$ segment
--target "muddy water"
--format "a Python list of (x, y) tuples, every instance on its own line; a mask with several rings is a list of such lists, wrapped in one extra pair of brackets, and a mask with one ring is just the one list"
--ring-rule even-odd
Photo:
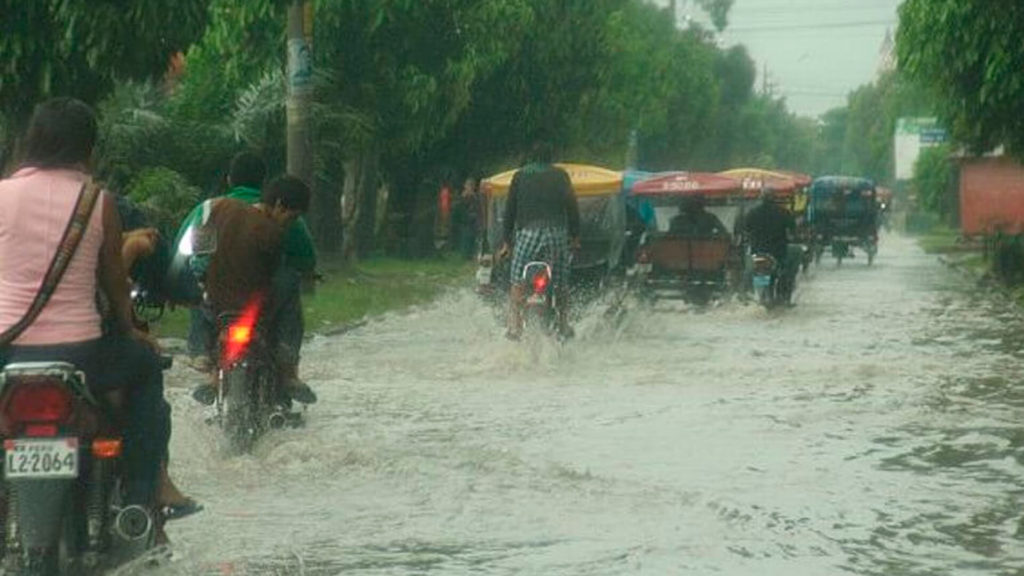
[(514, 345), (503, 340), (493, 312), (466, 292), (409, 315), (390, 317), (339, 338), (314, 340), (307, 349), (303, 373), (322, 398), (307, 414), (308, 427), (265, 437), (252, 457), (223, 458), (218, 431), (203, 424), (205, 412), (187, 399), (185, 387), (197, 379), (181, 367), (168, 379), (176, 416), (172, 472), (207, 507), (203, 514), (170, 527), (176, 557), (159, 574), (355, 575), (458, 574), (686, 574), (769, 575), (1024, 574), (1024, 357), (1024, 323), (902, 238), (887, 237), (873, 269), (861, 259), (814, 268), (799, 287), (797, 308), (770, 315), (752, 306), (730, 304), (702, 313), (678, 309), (632, 310), (617, 327), (592, 314), (580, 321), (577, 340), (562, 348), (540, 338)]

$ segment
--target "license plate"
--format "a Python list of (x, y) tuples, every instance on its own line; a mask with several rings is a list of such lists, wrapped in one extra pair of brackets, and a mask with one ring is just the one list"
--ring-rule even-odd
[(754, 287), (759, 288), (766, 288), (770, 285), (771, 281), (771, 277), (766, 275), (757, 275), (753, 277), (753, 283)]
[(5, 477), (9, 479), (49, 479), (76, 478), (78, 474), (78, 438), (59, 438), (57, 439), (8, 439), (3, 443), (6, 455), (5, 470)]

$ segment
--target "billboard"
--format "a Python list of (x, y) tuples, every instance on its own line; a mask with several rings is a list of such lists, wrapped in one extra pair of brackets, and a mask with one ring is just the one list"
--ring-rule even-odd
[(913, 170), (921, 149), (936, 146), (947, 141), (948, 137), (946, 130), (939, 125), (937, 118), (930, 117), (918, 118), (898, 118), (894, 136), (895, 176), (896, 180), (909, 180), (913, 178)]

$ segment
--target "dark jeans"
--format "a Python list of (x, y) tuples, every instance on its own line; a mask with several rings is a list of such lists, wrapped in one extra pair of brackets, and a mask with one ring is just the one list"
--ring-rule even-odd
[(85, 374), (88, 386), (99, 398), (109, 391), (124, 390), (125, 406), (117, 412), (118, 423), (123, 435), (124, 448), (122, 464), (126, 503), (147, 506), (153, 505), (162, 462), (167, 460), (171, 428), (170, 407), (163, 397), (163, 377), (158, 357), (148, 346), (130, 338), (118, 336), (106, 336), (99, 340), (71, 344), (40, 346), (14, 346), (8, 349), (0, 362), (65, 361), (73, 364)]
[[(279, 345), (279, 350), (284, 353), (283, 360), (293, 364), (298, 364), (304, 333), (304, 322), (301, 301), (302, 274), (291, 267), (281, 266), (272, 279), (271, 295), (265, 311), (265, 318), (273, 328), (271, 332)], [(191, 310), (191, 319), (188, 337), (188, 348), (191, 355), (196, 356), (206, 354), (216, 358), (216, 313), (205, 305)]]
[(275, 274), (272, 281), (271, 297), (269, 302), (267, 311), (279, 352), (282, 354), (281, 360), (291, 365), (298, 365), (304, 333), (304, 321), (301, 303), (302, 274), (296, 270), (282, 265)]
[(190, 309), (190, 322), (187, 340), (188, 352), (190, 356), (213, 356), (214, 339), (216, 335), (215, 321), (212, 310), (205, 304)]

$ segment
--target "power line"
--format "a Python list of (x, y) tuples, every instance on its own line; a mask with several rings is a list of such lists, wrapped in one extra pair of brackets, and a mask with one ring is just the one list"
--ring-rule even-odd
[(815, 24), (800, 24), (769, 26), (756, 26), (732, 28), (727, 28), (725, 32), (736, 32), (751, 33), (778, 31), (809, 30), (826, 30), (839, 29), (858, 28), (874, 26), (895, 26), (897, 22), (890, 20), (877, 20), (875, 21), (868, 21), (837, 23)]

